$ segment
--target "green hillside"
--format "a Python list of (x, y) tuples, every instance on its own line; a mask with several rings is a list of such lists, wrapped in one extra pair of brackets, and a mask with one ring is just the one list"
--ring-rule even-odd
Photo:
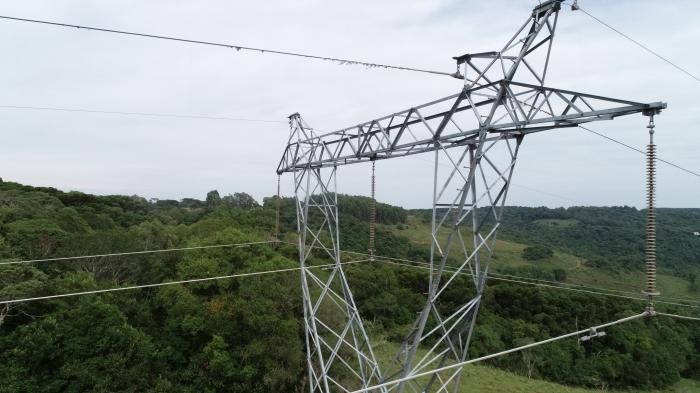
[[(554, 271), (559, 269), (565, 272), (565, 282), (603, 288), (639, 293), (645, 282), (645, 277), (641, 267), (643, 263), (643, 257), (638, 258), (638, 268), (632, 269), (621, 266), (617, 267), (613, 264), (604, 268), (589, 264), (591, 259), (581, 256), (575, 256), (561, 248), (553, 250), (553, 255), (536, 261), (530, 261), (523, 258), (523, 250), (530, 244), (522, 244), (515, 241), (502, 239), (503, 237), (514, 238), (507, 233), (497, 240), (491, 267), (494, 271), (503, 273), (536, 278), (554, 279)], [(694, 290), (693, 281), (688, 277), (694, 277), (686, 272), (681, 277), (670, 269), (663, 269), (663, 265), (658, 277), (658, 286), (662, 294), (669, 297), (695, 299), (700, 302), (700, 291)], [(427, 250), (430, 245), (430, 224), (424, 217), (409, 215), (404, 223), (393, 225), (380, 225), (380, 227), (398, 236), (406, 237), (414, 244), (423, 246)], [(457, 244), (452, 251), (459, 252)], [(440, 238), (446, 237), (446, 233), (442, 233)]]
[[(306, 392), (305, 349), (298, 272), (282, 272), (268, 275), (214, 280), (126, 291), (0, 305), (0, 392), (132, 391), (161, 392)], [(261, 206), (244, 192), (223, 196), (212, 190), (205, 199), (147, 200), (137, 196), (99, 196), (0, 181), (0, 300), (15, 299), (297, 267), (297, 248), (287, 243), (295, 239), (294, 200), (282, 199), (282, 243), (105, 257), (98, 254), (257, 242), (271, 239), (275, 229), (275, 199), (269, 199)], [(700, 330), (694, 322), (656, 318), (610, 327), (607, 337), (582, 345), (570, 339), (533, 349), (525, 360), (519, 353), (492, 360), (485, 366), (468, 367), (464, 383), (478, 381), (480, 391), (543, 391), (583, 391), (605, 387), (628, 391), (681, 391), (695, 389), (700, 378)], [(570, 332), (578, 326), (592, 326), (640, 312), (639, 302), (496, 280), (488, 284), (469, 356), (476, 357)], [(552, 246), (506, 229), (493, 263), (501, 273), (637, 290), (640, 272), (627, 265), (619, 249), (608, 265), (597, 260), (598, 238), (579, 238), (571, 248), (559, 228), (577, 228), (584, 218), (536, 218), (534, 225), (550, 226), (549, 236), (563, 239)], [(348, 265), (346, 273), (358, 305), (382, 359), (391, 357), (424, 300), (427, 278), (426, 270), (381, 263)], [(413, 260), (426, 260), (426, 225), (420, 214), (380, 203), (377, 254)], [(340, 196), (342, 249), (363, 253), (367, 251), (368, 198)], [(680, 296), (696, 296), (691, 278), (669, 268), (663, 275), (662, 291)], [(471, 285), (467, 276), (455, 280), (457, 290), (444, 293), (447, 304), (462, 302)], [(552, 247), (552, 255), (533, 261), (522, 260), (526, 246)], [(91, 258), (12, 264), (8, 261), (97, 254)], [(698, 311), (664, 304), (669, 311), (690, 315)], [(327, 264), (323, 255), (314, 255), (313, 264)], [(669, 259), (682, 261), (685, 249)]]

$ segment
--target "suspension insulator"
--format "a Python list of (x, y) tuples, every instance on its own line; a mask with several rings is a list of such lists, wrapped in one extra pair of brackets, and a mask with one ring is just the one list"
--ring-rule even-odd
[(278, 242), (280, 239), (280, 212), (281, 208), (280, 191), (280, 177), (281, 177), (278, 173), (277, 180), (277, 185), (276, 208), (276, 221), (275, 234), (275, 238)]
[(647, 175), (646, 179), (647, 183), (647, 222), (646, 227), (645, 260), (646, 287), (643, 292), (647, 295), (649, 300), (648, 309), (653, 311), (653, 298), (659, 295), (656, 286), (656, 216), (655, 207), (656, 165), (656, 148), (653, 138), (655, 124), (654, 126), (653, 114), (649, 114), (650, 119), (648, 127), (650, 138), (650, 142), (647, 147)]
[(370, 255), (370, 259), (374, 261), (375, 245), (375, 239), (376, 217), (376, 211), (375, 188), (375, 162), (376, 161), (372, 160), (371, 185), (370, 213), (369, 238), (369, 244), (368, 251)]

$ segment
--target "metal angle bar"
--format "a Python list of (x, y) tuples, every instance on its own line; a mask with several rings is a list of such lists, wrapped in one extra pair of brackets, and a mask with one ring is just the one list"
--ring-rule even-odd
[[(342, 345), (345, 341), (345, 337), (351, 328), (354, 320), (355, 315), (350, 313), (349, 317), (348, 322), (345, 326), (340, 334), (338, 334), (332, 329), (326, 325), (324, 325), (332, 334), (338, 338), (336, 344), (331, 348), (329, 347), (331, 350), (331, 354), (328, 360), (327, 368), (324, 371), (324, 373), (328, 373), (333, 360), (337, 357), (338, 351)], [(343, 360), (340, 356), (339, 360), (348, 366), (358, 378), (358, 379), (362, 380), (363, 378), (360, 374), (356, 373), (354, 369)], [(352, 345), (347, 345), (354, 349), (356, 353), (359, 353), (359, 349)]]
[(319, 229), (317, 233), (314, 233), (307, 225), (305, 228), (305, 232), (312, 235), (313, 239), (311, 245), (309, 245), (308, 250), (304, 258), (304, 260), (308, 259), (317, 243), (319, 244), (321, 249), (327, 252), (332, 260), (335, 257), (321, 241), (318, 236), (323, 230), (325, 226), (327, 218), (326, 218)]
[[(472, 298), (471, 300), (451, 315), (445, 321), (440, 321), (439, 325), (434, 328), (427, 334), (423, 335), (423, 339), (428, 337), (441, 328), (443, 329), (444, 333), (436, 342), (416, 364), (412, 370), (412, 374), (419, 371), (435, 361), (447, 351), (452, 350), (457, 357), (457, 351), (450, 340), (449, 335), (458, 325), (469, 312), (478, 300), (477, 298)], [(445, 339), (449, 341), (448, 347), (437, 355), (437, 356), (426, 362), (427, 358), (439, 347)], [(459, 316), (453, 324), (447, 329), (444, 328), (445, 324), (451, 321), (455, 316)]]
[[(484, 125), (481, 114), (479, 112), (477, 107), (471, 97), (471, 94), (466, 94), (466, 99), (468, 100), (469, 104), (472, 109), (474, 113), (474, 115), (478, 122), (480, 128)], [(458, 125), (457, 127), (461, 133), (464, 133), (464, 129), (463, 131)]]
[(418, 117), (422, 123), (426, 128), (432, 135), (434, 137), (431, 139), (436, 140), (436, 137), (437, 139), (436, 133), (432, 128), (427, 122), (419, 111), (416, 108), (415, 112)]
[[(380, 146), (382, 146), (382, 148), (388, 148), (391, 144), (388, 131), (381, 125), (382, 124), (378, 122), (376, 123), (379, 128), (381, 132), (381, 134), (386, 142), (385, 146), (381, 140), (379, 140)], [(392, 118), (393, 120), (393, 115)], [(391, 119), (390, 122), (391, 124)]]
[[(444, 185), (441, 190), (439, 194), (437, 199), (440, 200), (443, 194), (449, 185), (455, 173), (459, 172), (461, 178), (466, 182), (468, 181), (466, 176), (462, 172), (459, 168), (467, 154), (468, 150), (466, 148), (456, 163), (450, 158), (450, 160), (453, 166), (448, 177), (444, 183)], [(448, 153), (444, 149), (446, 156)]]
[(571, 99), (566, 98), (563, 94), (560, 93), (555, 91), (555, 94), (568, 104), (567, 105), (561, 115), (567, 115), (570, 109), (572, 108), (577, 111), (579, 115), (583, 114), (583, 110), (582, 112), (574, 103), (578, 97), (578, 95), (573, 95)]
[[(317, 296), (312, 309), (313, 315), (316, 315), (323, 301), (327, 299), (332, 301), (341, 311), (345, 312), (347, 304), (345, 299), (336, 292), (329, 287), (333, 284), (333, 279), (335, 275), (335, 269), (333, 269), (332, 275), (329, 279), (323, 280), (317, 276), (310, 273), (309, 276), (311, 277), (322, 292)], [(332, 296), (326, 296), (329, 292)], [(342, 303), (338, 303), (339, 300)]]
[[(486, 73), (497, 60), (497, 57), (493, 57), (491, 61), (486, 67), (483, 71), (474, 65), (471, 61), (467, 61), (467, 64), (477, 72), (478, 76), (474, 80), (468, 87), (471, 91), (475, 86), (482, 87), (491, 85), (492, 83), (486, 75)], [(487, 83), (485, 84), (479, 84), (479, 80), (483, 78)]]
[(645, 104), (643, 103), (603, 96), (568, 90), (550, 87), (535, 85), (532, 84), (514, 81), (509, 81), (510, 84), (517, 86), (530, 88), (543, 91), (551, 91), (557, 93), (583, 96), (585, 98), (589, 98), (608, 102), (621, 104), (631, 106), (647, 106), (650, 108), (660, 108), (662, 103), (657, 102)]
[[(597, 119), (610, 119), (614, 117), (635, 113), (640, 113), (647, 109), (642, 106), (629, 106), (627, 107), (622, 107), (586, 112), (579, 114), (563, 115), (546, 118), (530, 120), (527, 124), (539, 124), (553, 122), (556, 129), (563, 126), (559, 124), (556, 123), (586, 122), (593, 121)], [(498, 132), (511, 127), (516, 127), (525, 125), (523, 121), (518, 123), (512, 123), (492, 125), (490, 132)]]
[[(480, 194), (478, 198), (475, 197), (475, 201), (470, 207), (461, 217), (458, 224), (461, 224), (464, 219), (466, 219), (469, 214), (475, 212), (477, 207), (482, 200), (487, 194), (486, 190)], [(487, 190), (492, 188), (498, 183), (498, 179), (492, 183), (488, 186)]]
[(579, 99), (590, 109), (588, 110), (594, 111), (594, 108), (586, 101), (584, 97), (579, 95)]
[(450, 121), (460, 133), (464, 133), (464, 131), (455, 121), (453, 117), (452, 118), (451, 116)]
[(363, 154), (369, 144), (372, 137), (372, 131), (375, 121), (373, 120), (370, 124), (367, 130), (364, 129), (363, 125), (358, 126), (358, 130), (361, 140), (361, 142), (358, 147), (359, 154)]
[[(474, 298), (467, 303), (461, 307), (455, 312), (446, 319), (441, 321), (441, 324), (445, 324), (451, 321), (452, 318), (454, 318), (462, 312), (471, 308), (473, 301), (474, 303)], [(429, 337), (441, 328), (441, 326), (436, 326), (427, 333), (422, 336), (422, 340)]]
[[(522, 47), (519, 54), (517, 58), (514, 62), (505, 79), (510, 81), (514, 76), (521, 61), (529, 52), (527, 52), (545, 24), (543, 23), (537, 23), (539, 22), (533, 18), (533, 24), (532, 24), (530, 33), (525, 37)], [(545, 21), (549, 18), (553, 11), (553, 9), (549, 9), (546, 13), (543, 18)]]
[(528, 55), (537, 49), (542, 45), (547, 42), (551, 40), (551, 35), (543, 39), (538, 43), (533, 46), (529, 49), (527, 51), (525, 54), (526, 57)]
[[(548, 95), (545, 96), (545, 101), (549, 110), (552, 115), (554, 115), (554, 111), (555, 112), (551, 104), (550, 99), (553, 93), (551, 90)], [(533, 114), (533, 118), (534, 120), (534, 116)]]
[[(447, 210), (443, 213), (442, 217), (437, 224), (437, 230), (443, 227), (446, 221), (450, 216), (453, 211), (459, 209), (459, 204), (463, 193), (467, 192), (463, 187), (455, 196), (451, 204), (449, 205)], [(460, 211), (464, 211), (463, 207), (468, 205), (471, 209), (473, 207), (465, 202), (462, 208)], [(469, 182), (469, 180), (465, 180), (465, 182)]]
[[(548, 100), (550, 92), (543, 93), (542, 91), (537, 91), (537, 93), (528, 113), (527, 119), (532, 120), (536, 114), (540, 113), (540, 110)], [(541, 96), (542, 100), (539, 105), (540, 106), (536, 106), (538, 101)]]
[[(315, 324), (315, 318), (308, 314), (304, 316), (306, 320), (307, 320), (307, 336), (310, 335), (314, 342), (315, 352), (321, 369), (325, 369), (325, 363), (322, 351), (317, 328)], [(308, 285), (305, 285), (305, 279), (302, 283), (302, 288), (304, 291), (305, 302), (310, 302), (310, 297), (308, 291)], [(322, 375), (322, 380), (324, 384), (326, 391), (329, 391), (327, 380), (327, 376), (324, 372)], [(304, 308), (309, 311), (310, 304)], [(310, 368), (313, 369), (313, 365), (310, 361)], [(309, 325), (312, 329), (308, 330)], [(308, 322), (309, 319), (311, 319), (311, 323)], [(311, 347), (307, 347), (307, 350)]]
[[(539, 90), (535, 89), (528, 89), (515, 93), (514, 91), (512, 95), (515, 97), (516, 97), (532, 93), (535, 93), (540, 92)], [(526, 99), (527, 102), (530, 99)]]
[(342, 386), (339, 382), (332, 378), (328, 376), (326, 378), (332, 382), (339, 388), (343, 391), (347, 393), (351, 393), (351, 391)]
[[(455, 353), (457, 353), (457, 349), (452, 342), (451, 338), (449, 336), (446, 332), (444, 323), (440, 317), (439, 313), (436, 308), (434, 303), (431, 303), (432, 313), (436, 319), (437, 324), (439, 329), (443, 330), (444, 333), (438, 340), (439, 343), (446, 341), (447, 347), (448, 348)], [(422, 334), (421, 341), (425, 340), (428, 336)]]
[[(477, 294), (477, 296), (469, 301), (472, 305), (460, 318), (460, 320), (455, 323), (452, 328), (455, 328), (466, 316), (470, 316), (468, 329), (463, 329), (457, 332), (456, 334), (461, 344), (461, 336), (465, 330), (469, 330), (467, 340), (467, 345), (465, 346), (460, 345), (460, 349), (462, 350), (461, 354), (455, 354), (455, 359), (463, 361), (466, 357), (468, 352), (468, 344), (471, 338), (472, 329), (475, 323), (477, 313), (481, 298), (481, 295)], [(439, 373), (433, 374), (430, 381), (429, 381), (425, 390), (428, 391), (437, 377), (437, 379), (441, 385), (440, 391), (443, 389), (447, 390), (447, 387), (453, 378), (461, 373), (461, 367), (446, 381), (443, 381)], [(443, 367), (448, 360), (448, 354), (445, 352), (442, 356), (438, 368)]]
[[(458, 229), (459, 235), (459, 239), (461, 244), (462, 250), (464, 254), (463, 257), (466, 261), (468, 258), (470, 253), (467, 248), (462, 234), (459, 228)], [(474, 276), (472, 267), (470, 261), (467, 264), (470, 270), (473, 280), (475, 276)], [(475, 285), (476, 288), (476, 281), (474, 281)]]
[(391, 149), (395, 149), (398, 142), (402, 136), (405, 129), (407, 128), (409, 120), (410, 120), (414, 109), (412, 107), (407, 113), (405, 117), (404, 121), (399, 129), (399, 130), (394, 138), (394, 140), (391, 145)]
[(503, 79), (506, 79), (508, 74), (507, 73), (505, 67), (504, 60), (503, 62), (503, 57), (499, 54), (498, 58), (501, 68), (503, 75)]
[[(479, 165), (478, 167), (481, 175), (484, 186), (487, 187), (487, 182), (486, 178), (482, 165)], [(490, 203), (489, 208), (493, 209), (494, 200), (492, 196), (489, 188), (486, 188), (486, 192)]]
[[(416, 366), (412, 371), (411, 375), (418, 373), (425, 369), (428, 366), (445, 357), (451, 350), (447, 347), (436, 353), (428, 360), (424, 363)], [(428, 356), (433, 354), (432, 352), (429, 352), (424, 356)]]
[[(302, 271), (302, 287), (304, 308), (305, 320), (305, 333), (307, 345), (307, 361), (310, 374), (315, 374), (314, 366), (312, 359), (313, 354), (311, 350), (312, 346), (308, 344), (312, 339), (314, 344), (313, 348), (318, 361), (322, 368), (324, 367), (324, 362), (323, 355), (321, 351), (321, 345), (318, 339), (317, 329), (315, 325), (315, 319), (309, 315), (310, 304), (306, 304), (310, 302), (310, 296), (308, 292), (308, 286), (306, 283), (303, 270)], [(328, 391), (328, 387), (325, 375), (322, 381), (325, 387), (326, 391)], [(311, 318), (311, 324), (309, 321)]]
[[(521, 121), (519, 118), (515, 109), (512, 105), (512, 100), (509, 100), (507, 96), (505, 96), (507, 93), (507, 89), (508, 88), (504, 87), (504, 96), (502, 100), (502, 104), (500, 106), (502, 107), (506, 110), (506, 114), (510, 117), (513, 123), (520, 123)], [(492, 123), (498, 123), (499, 120)]]
[[(503, 194), (503, 190), (508, 188), (509, 183), (507, 183), (502, 186), (501, 193), (500, 191), (494, 203), (498, 203), (499, 199)], [(500, 180), (495, 180), (488, 189), (489, 190), (495, 186), (499, 181)], [(476, 229), (477, 232), (481, 230), (481, 229), (484, 224), (484, 222), (482, 222)], [(480, 199), (483, 198), (484, 194), (486, 194), (486, 192), (481, 195)]]
[[(363, 337), (358, 338), (355, 329), (352, 330), (353, 338), (356, 344), (355, 346), (361, 351), (362, 351), (364, 345), (367, 344), (367, 349), (374, 365), (375, 365), (372, 375), (376, 374), (379, 380), (381, 380), (381, 374), (376, 362), (372, 347), (369, 344), (369, 338), (365, 330), (361, 319), (348, 285), (342, 269), (341, 268), (340, 273), (342, 277), (343, 292), (347, 295), (347, 304), (352, 307), (353, 312), (356, 317), (356, 328)], [(364, 381), (369, 385), (370, 378), (366, 378)], [(363, 341), (362, 345), (357, 341), (361, 339)], [(360, 361), (360, 367), (362, 367), (362, 363)], [(360, 356), (358, 352), (358, 361)]]
[[(353, 373), (358, 380), (363, 380), (362, 376), (356, 372), (352, 366), (344, 359), (338, 355), (337, 360), (345, 366), (349, 371)], [(329, 376), (328, 375), (328, 371), (331, 369), (323, 369), (325, 370), (320, 370), (324, 376), (335, 383), (341, 388), (347, 391), (343, 386)], [(321, 342), (332, 354), (333, 348), (331, 345), (321, 338)], [(327, 367), (331, 366), (330, 362)]]
[[(484, 244), (482, 240), (475, 249), (470, 255), (467, 261), (464, 262), (455, 270), (446, 283), (443, 284), (434, 297), (434, 298), (438, 298), (449, 285), (453, 281), (457, 275), (457, 272), (461, 272), (466, 265), (468, 261), (473, 258), (479, 251)], [(493, 233), (497, 230), (498, 226), (495, 226), (488, 234), (485, 239), (490, 238)]]
[[(456, 98), (463, 93), (461, 90), (460, 92), (419, 105), (412, 108), (410, 108), (414, 111), (445, 102)], [(367, 121), (369, 122), (362, 123), (355, 126), (349, 127), (341, 130), (329, 132), (318, 136), (320, 138), (325, 139), (328, 137), (337, 136), (341, 132), (346, 131), (348, 132), (353, 131), (357, 131), (359, 127), (368, 125), (371, 121)], [(378, 118), (373, 120), (379, 121), (383, 121), (389, 119), (393, 116), (400, 116), (409, 111), (410, 110), (404, 110), (396, 113)], [(479, 90), (489, 87), (487, 86), (481, 86), (473, 90)], [(399, 127), (399, 125), (395, 125), (390, 128), (393, 129)], [(357, 138), (357, 136), (352, 136), (352, 138)], [(429, 121), (432, 118), (428, 118)]]
[(559, 13), (557, 12), (554, 17), (554, 21), (552, 27), (547, 20), (547, 25), (550, 32), (550, 39), (548, 44), (547, 53), (545, 59), (545, 63), (543, 69), (542, 76), (542, 80), (539, 84), (544, 84), (544, 80), (545, 80), (548, 69), (551, 53), (552, 45), (554, 40), (556, 27), (558, 21), (558, 17)]
[[(515, 98), (516, 96), (515, 95), (509, 86), (504, 87), (506, 88), (508, 94), (512, 99), (508, 100), (513, 106), (517, 107), (522, 115), (523, 119), (527, 119), (528, 118), (524, 110), (520, 104), (520, 102)], [(515, 103), (515, 105), (512, 104)]]
[(435, 138), (439, 138), (442, 132), (447, 125), (449, 121), (452, 117), (457, 109), (464, 99), (465, 95), (464, 90), (457, 98), (454, 102), (450, 110), (446, 113), (438, 127), (434, 135)]

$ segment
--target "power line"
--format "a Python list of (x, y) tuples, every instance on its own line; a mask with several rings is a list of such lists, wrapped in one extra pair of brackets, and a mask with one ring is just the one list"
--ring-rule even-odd
[(696, 317), (682, 315), (665, 313), (658, 312), (655, 314), (659, 315), (664, 316), (681, 319), (691, 320), (696, 321), (700, 321), (700, 318)]
[(628, 40), (632, 42), (639, 47), (670, 65), (700, 83), (700, 78), (663, 56), (636, 40), (595, 16), (585, 10), (576, 4), (576, 9), (582, 12), (587, 15), (594, 20), (616, 33)]
[(467, 365), (498, 357), (564, 339), (578, 336), (582, 334), (586, 334), (592, 330), (597, 330), (627, 322), (641, 318), (654, 316), (653, 312), (643, 312), (643, 313), (624, 318), (582, 330), (577, 331), (525, 345), (499, 352), (464, 361), (459, 362), (427, 371), (413, 374), (386, 382), (353, 391), (349, 393), (360, 393), (374, 391), (378, 391), (382, 388), (386, 388), (399, 383), (429, 376), (441, 372), (463, 367)]
[(261, 119), (243, 118), (219, 116), (194, 115), (188, 114), (150, 113), (152, 112), (132, 112), (120, 111), (98, 110), (71, 108), (45, 107), (30, 106), (0, 105), (0, 109), (19, 110), (31, 110), (52, 111), (69, 112), (92, 113), (98, 114), (121, 115), (134, 116), (157, 117), (173, 118), (196, 119), (218, 120), (251, 122), (272, 123), (287, 123), (286, 121)]
[[(632, 295), (637, 295), (637, 292), (634, 292), (621, 290), (606, 288), (591, 286), (580, 284), (563, 282), (559, 282), (539, 279), (520, 276), (508, 275), (507, 274), (495, 273), (489, 273), (489, 274), (502, 277), (511, 277), (534, 281), (563, 286), (570, 287), (577, 287), (584, 288), (596, 291), (601, 291), (619, 293), (623, 294)], [(664, 296), (659, 296), (659, 298), (678, 301), (691, 303), (700, 305), (700, 300), (691, 299), (685, 298), (679, 298)], [(604, 292), (597, 292), (602, 293)]]
[[(510, 185), (536, 192), (541, 194), (576, 203), (581, 205), (585, 205), (583, 202), (575, 200), (565, 196), (559, 195), (553, 193), (522, 185), (511, 182)], [(453, 168), (453, 166), (447, 164), (439, 161), (437, 165), (447, 168)], [(429, 163), (433, 164), (432, 160), (425, 159), (418, 156), (417, 155), (416, 159)]]
[[(196, 246), (188, 247), (122, 252), (62, 257), (13, 261), (0, 261), (0, 265), (24, 264), (98, 258), (104, 258), (159, 253), (183, 251), (249, 246), (264, 244), (279, 243), (279, 241), (257, 241), (259, 242), (236, 243), (217, 245)], [(534, 285), (537, 283), (521, 281), (519, 280), (525, 280), (541, 282), (547, 284), (540, 284), (540, 286), (565, 289), (569, 289), (560, 285), (575, 286), (587, 289), (586, 290), (570, 289), (575, 291), (604, 295), (609, 295), (600, 291), (616, 292), (634, 296), (634, 293), (620, 290), (587, 286), (580, 284), (555, 282), (521, 276), (496, 273), (492, 273), (490, 279), (497, 280)], [(389, 261), (396, 261), (407, 262), (413, 264), (430, 265), (424, 262), (406, 259), (383, 256), (376, 257)], [(696, 303), (696, 300), (678, 298), (664, 297), (659, 297), (663, 299), (673, 300)], [(345, 250), (339, 250), (346, 253), (364, 256), (369, 256), (369, 254)], [(612, 296), (637, 300), (641, 300), (637, 297), (616, 295), (609, 294)], [(661, 301), (664, 303), (673, 305), (690, 306), (685, 304), (666, 302)], [(421, 267), (407, 264), (401, 264), (394, 262), (395, 264), (412, 267)], [(297, 245), (290, 242), (283, 242), (292, 245)]]
[[(632, 146), (621, 141), (579, 124), (578, 127), (589, 132), (601, 137), (607, 140), (620, 145), (637, 152), (646, 156), (646, 152), (638, 148)], [(669, 161), (656, 156), (655, 160), (676, 168), (698, 177), (700, 177), (700, 173), (694, 171), (683, 167), (679, 165)], [(553, 114), (546, 110), (539, 108), (537, 110), (549, 115), (553, 117)], [(526, 105), (534, 109), (533, 105), (526, 102), (517, 101), (524, 105)]]
[[(487, 278), (491, 280), (509, 282), (548, 288), (558, 289), (589, 294), (612, 297), (634, 300), (642, 302), (646, 302), (646, 300), (639, 297), (602, 292), (591, 290), (566, 287), (557, 285), (545, 284), (534, 282), (518, 280), (494, 276), (491, 272)], [(424, 269), (431, 269), (427, 266), (419, 266), (387, 260), (386, 258), (379, 256), (374, 256), (379, 260), (384, 260), (384, 262), (400, 266)], [(656, 303), (691, 308), (700, 308), (700, 306), (667, 301), (657, 300)], [(459, 274), (467, 275), (471, 275), (471, 272), (462, 272)], [(445, 269), (449, 272), (454, 272), (457, 270)], [(421, 262), (413, 262), (417, 264)], [(526, 280), (529, 278), (522, 278)]]
[(2, 19), (63, 27), (133, 36), (139, 37), (156, 39), (220, 47), (231, 49), (250, 51), (261, 53), (266, 53), (319, 60), (330, 61), (343, 65), (357, 65), (364, 66), (368, 68), (379, 68), (408, 71), (448, 76), (453, 76), (452, 73), (443, 72), (411, 67), (400, 66), (369, 62), (340, 58), (321, 56), (287, 51), (258, 48), (235, 44), (229, 44), (167, 36), (110, 29), (63, 23), (51, 21), (31, 19), (0, 15), (0, 19)]
[[(591, 287), (579, 284), (556, 283), (549, 281), (530, 278), (521, 276), (509, 275), (494, 273), (489, 273), (488, 279), (502, 281), (532, 285), (549, 288), (568, 290), (572, 291), (635, 300), (646, 301), (640, 297), (628, 295), (637, 295), (635, 293), (611, 289)], [(375, 255), (375, 257), (389, 263), (401, 266), (425, 269), (430, 269), (429, 263), (399, 258), (386, 257), (379, 255)], [(662, 304), (682, 306), (693, 308), (700, 308), (700, 305), (694, 305), (665, 301), (656, 301)], [(658, 298), (695, 303), (695, 300), (663, 297)], [(343, 252), (366, 256), (370, 256), (368, 254), (357, 252), (341, 250)], [(558, 285), (542, 284), (537, 282), (523, 281), (522, 280), (542, 281), (556, 284)], [(560, 285), (575, 285), (586, 289), (581, 289), (565, 287)], [(622, 295), (603, 292), (599, 292), (602, 291), (620, 292), (627, 295)], [(467, 275), (471, 275), (471, 272), (461, 272), (461, 274)], [(450, 270), (448, 266), (446, 270), (451, 273), (457, 270)], [(518, 280), (502, 277), (514, 277), (521, 280)], [(395, 261), (410, 262), (408, 263), (400, 263)]]
[[(580, 284), (555, 282), (521, 276), (496, 273), (490, 272), (488, 278), (494, 280), (518, 283), (573, 291), (635, 300), (646, 301), (633, 292), (588, 286)], [(406, 259), (383, 256), (375, 254), (375, 257), (397, 265), (416, 268), (429, 269), (429, 263), (425, 262)], [(695, 308), (700, 308), (700, 305), (694, 305), (665, 301), (656, 301), (661, 304), (674, 305)], [(676, 300), (681, 302), (700, 303), (700, 300), (678, 298), (659, 296), (660, 299)], [(339, 250), (342, 252), (370, 257), (370, 254), (345, 250)], [(567, 285), (580, 287), (586, 289), (568, 288), (561, 285)], [(629, 296), (608, 293), (599, 291), (618, 292)], [(540, 281), (548, 284), (542, 284), (535, 282), (521, 281), (521, 280)], [(504, 278), (502, 277), (513, 277), (520, 280)], [(410, 264), (394, 262), (394, 261), (408, 262)], [(460, 274), (471, 275), (471, 273), (463, 272)], [(295, 245), (294, 243), (288, 242), (284, 242), (288, 244)], [(416, 264), (424, 266), (415, 266)]]
[[(627, 296), (611, 295), (614, 296), (637, 300), (641, 300), (635, 292), (626, 291), (614, 289), (590, 286), (581, 284), (560, 282), (533, 278), (522, 276), (490, 272), (488, 277), (497, 280), (508, 281), (535, 285), (536, 283), (530, 282), (526, 282), (515, 280), (509, 280), (506, 278), (515, 278), (521, 280), (526, 280), (544, 283), (554, 285), (545, 285), (548, 287), (552, 287), (566, 289), (570, 286), (585, 288), (587, 293), (591, 293), (607, 295), (607, 293), (599, 291), (614, 292), (632, 296)], [(417, 264), (423, 266), (416, 266), (405, 264), (400, 264), (403, 265), (413, 267), (429, 268), (429, 263), (401, 258), (388, 257), (377, 255), (377, 257), (385, 260), (407, 262), (411, 264)], [(693, 303), (698, 303), (700, 309), (700, 300), (681, 298), (677, 298), (663, 296), (659, 298), (670, 300)], [(343, 252), (351, 254), (355, 254), (365, 256), (370, 256), (369, 254), (351, 251), (341, 250)], [(687, 306), (686, 304), (674, 303), (667, 302), (667, 304)], [(575, 289), (571, 289), (575, 291), (582, 291)], [(469, 273), (462, 273), (467, 274), (472, 275)]]
[(0, 261), (0, 265), (25, 264), (44, 262), (72, 260), (96, 258), (135, 255), (181, 251), (220, 248), (239, 247), (262, 244), (277, 243), (277, 241), (260, 241), (256, 242), (238, 243), (215, 245), (197, 246), (177, 248), (160, 249), (112, 253), (98, 254), (78, 256), (60, 257), (12, 261)]
[[(644, 50), (662, 60), (688, 76), (699, 82), (700, 82), (700, 78), (661, 55), (634, 39), (607, 23), (598, 18), (576, 4), (575, 6), (575, 10), (579, 10), (593, 19), (616, 33), (629, 40)], [(604, 138), (638, 152), (646, 155), (646, 152), (626, 144), (620, 141), (595, 131), (583, 126), (579, 125), (579, 127)], [(690, 170), (668, 161), (657, 157), (656, 160), (696, 176), (700, 178), (700, 173)]]
[[(183, 280), (150, 284), (137, 285), (122, 287), (84, 291), (60, 294), (25, 298), (6, 300), (0, 301), (0, 304), (10, 304), (70, 297), (131, 290), (167, 286), (225, 279), (247, 277), (264, 275), (276, 273), (295, 271), (301, 270), (303, 267), (297, 267), (293, 268), (289, 268), (273, 270), (255, 272), (235, 274)], [(337, 264), (328, 264), (326, 265), (306, 266), (305, 269), (332, 268)], [(340, 265), (352, 264), (369, 261), (367, 260), (342, 262)]]
[(520, 188), (535, 192), (552, 197), (559, 198), (557, 199), (565, 200), (576, 203), (581, 205), (585, 205), (583, 202), (564, 196), (545, 191), (515, 183), (511, 181), (510, 185)]
[[(578, 127), (608, 140), (615, 143), (642, 154), (646, 155), (647, 153), (642, 150), (625, 143), (601, 133), (591, 129), (584, 126), (579, 125)], [(694, 171), (683, 167), (679, 165), (661, 158), (660, 159), (657, 155), (656, 160), (686, 172), (695, 176), (700, 177), (700, 173)]]

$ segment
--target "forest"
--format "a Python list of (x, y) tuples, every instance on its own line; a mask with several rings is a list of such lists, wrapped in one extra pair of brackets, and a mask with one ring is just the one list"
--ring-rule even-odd
[[(0, 392), (75, 392), (94, 391), (147, 392), (307, 392), (301, 298), (297, 272), (291, 272), (0, 305)], [(0, 181), (0, 301), (13, 299), (296, 267), (298, 251), (293, 244), (296, 228), (295, 202), (290, 198), (281, 198), (281, 239), (287, 242), (142, 254), (14, 264), (4, 262), (71, 256), (268, 241), (275, 239), (276, 197), (266, 198), (261, 205), (244, 191), (224, 196), (213, 190), (204, 199), (148, 200), (138, 196), (100, 196)], [(609, 328), (605, 337), (584, 344), (569, 339), (490, 361), (486, 365), (530, 378), (595, 389), (668, 389), (682, 380), (700, 380), (700, 329), (693, 321), (647, 319)], [(526, 276), (551, 272), (551, 278), (564, 282), (571, 278), (545, 264), (563, 253), (582, 259), (584, 267), (607, 276), (643, 269), (643, 212), (631, 207), (576, 207), (565, 209), (507, 207), (501, 238), (524, 246), (522, 258), (533, 264), (510, 270)], [(625, 299), (554, 290), (504, 281), (489, 282), (470, 354), (478, 356), (509, 348), (639, 313), (643, 304)], [(371, 335), (397, 346), (422, 303), (427, 284), (426, 271), (376, 263), (347, 266), (347, 275)], [(659, 209), (659, 258), (662, 271), (688, 285), (683, 290), (699, 298), (695, 279), (700, 270), (700, 239), (692, 234), (700, 228), (700, 209)], [(426, 210), (410, 210), (379, 203), (378, 210), (377, 254), (422, 261), (429, 257), (428, 248), (408, 235), (426, 221)], [(339, 195), (343, 250), (367, 252), (369, 198)], [(697, 310), (666, 304), (667, 311), (700, 316)], [(465, 288), (472, 284), (465, 278), (457, 278)]]

